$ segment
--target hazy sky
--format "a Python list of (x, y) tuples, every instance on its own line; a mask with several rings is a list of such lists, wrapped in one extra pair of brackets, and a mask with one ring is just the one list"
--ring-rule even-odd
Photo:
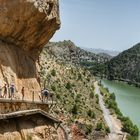
[(62, 24), (61, 25), (61, 29), (56, 33), (52, 39), (52, 41), (72, 40), (75, 44), (82, 47), (93, 48), (100, 48), (105, 49), (122, 51), (123, 50), (129, 48), (140, 41), (140, 0), (60, 0), (60, 6), (61, 20)]

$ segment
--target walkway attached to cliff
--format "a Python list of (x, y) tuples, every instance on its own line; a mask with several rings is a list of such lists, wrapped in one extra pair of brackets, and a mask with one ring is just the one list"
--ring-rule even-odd
[(12, 112), (13, 113), (0, 114), (0, 120), (8, 119), (12, 118), (16, 118), (19, 117), (32, 115), (36, 114), (40, 114), (50, 119), (55, 123), (61, 123), (61, 121), (59, 121), (59, 120), (55, 118), (50, 115), (48, 115), (50, 114), (40, 109), (33, 109), (31, 110), (27, 110)]
[(101, 94), (100, 95), (100, 90), (98, 84), (98, 82), (96, 82), (94, 83), (95, 89), (95, 93), (98, 94), (99, 98), (99, 104), (101, 108), (101, 109), (103, 112), (104, 118), (107, 124), (110, 129), (109, 140), (122, 140), (124, 135), (124, 134), (121, 130), (121, 128), (118, 124), (118, 123), (110, 113), (109, 108), (108, 110), (104, 104), (103, 98)]
[(40, 109), (46, 112), (48, 112), (52, 110), (55, 105), (56, 107), (56, 102), (51, 100), (51, 101), (49, 100), (45, 101), (37, 100), (33, 101), (35, 100), (28, 100), (14, 99), (10, 99), (0, 98), (0, 108), (1, 112), (0, 113), (3, 114), (15, 112), (27, 110), (38, 109)]
[(42, 104), (46, 105), (44, 104), (49, 105), (56, 104), (56, 102), (54, 101), (43, 101), (37, 100), (39, 101), (26, 100), (16, 99), (12, 99), (0, 98), (0, 103), (28, 103), (33, 104), (31, 103), (36, 104)]

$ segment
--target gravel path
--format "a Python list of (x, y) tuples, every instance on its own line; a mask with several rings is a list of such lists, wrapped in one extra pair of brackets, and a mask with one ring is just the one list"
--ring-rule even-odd
[(110, 116), (110, 112), (109, 109), (106, 108), (104, 104), (103, 97), (100, 93), (100, 88), (99, 90), (98, 82), (96, 82), (94, 83), (95, 89), (95, 93), (98, 94), (99, 98), (99, 104), (101, 108), (101, 109), (103, 112), (104, 118), (107, 124), (110, 129), (110, 133), (108, 137), (109, 140), (122, 140), (123, 138), (124, 133), (121, 131), (121, 127), (118, 123), (118, 120), (111, 115)]

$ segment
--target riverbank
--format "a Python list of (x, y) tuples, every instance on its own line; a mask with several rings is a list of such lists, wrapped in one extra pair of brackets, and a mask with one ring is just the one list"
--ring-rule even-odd
[(123, 115), (120, 110), (116, 102), (116, 97), (114, 93), (109, 93), (109, 90), (108, 89), (103, 87), (104, 86), (100, 86), (100, 90), (103, 97), (104, 97), (104, 101), (107, 108), (110, 110), (111, 114), (115, 114), (117, 117), (122, 123), (122, 128), (123, 132), (127, 132), (128, 134), (127, 138), (129, 139), (136, 140), (138, 139), (139, 131), (137, 126), (133, 124), (131, 120), (130, 121), (129, 117), (127, 117), (123, 116)]
[(99, 98), (99, 102), (101, 109), (103, 112), (104, 118), (110, 130), (110, 132), (108, 136), (108, 139), (111, 140), (122, 140), (125, 134), (125, 132), (124, 134), (121, 130), (122, 126), (120, 120), (116, 119), (118, 118), (116, 117), (109, 112), (111, 111), (107, 108), (106, 107), (104, 103), (103, 97), (100, 92), (100, 89), (98, 85), (98, 82), (95, 82), (94, 84), (95, 90), (95, 94), (97, 94)]

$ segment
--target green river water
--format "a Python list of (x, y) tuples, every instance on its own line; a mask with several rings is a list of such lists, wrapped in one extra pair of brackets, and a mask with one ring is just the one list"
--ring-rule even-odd
[(116, 96), (116, 100), (119, 108), (120, 108), (120, 111), (125, 115), (123, 116), (128, 116), (133, 122), (135, 124), (138, 126), (140, 132), (140, 88), (137, 88), (121, 82), (116, 81), (102, 80), (102, 84), (109, 89), (110, 93), (114, 92)]

